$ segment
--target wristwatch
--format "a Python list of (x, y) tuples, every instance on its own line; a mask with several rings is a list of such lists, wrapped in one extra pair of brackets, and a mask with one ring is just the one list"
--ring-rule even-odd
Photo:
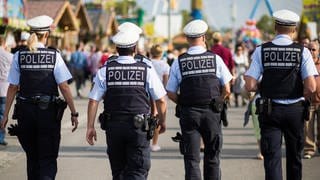
[(73, 113), (71, 113), (71, 117), (78, 117), (79, 115), (79, 113), (77, 112)]

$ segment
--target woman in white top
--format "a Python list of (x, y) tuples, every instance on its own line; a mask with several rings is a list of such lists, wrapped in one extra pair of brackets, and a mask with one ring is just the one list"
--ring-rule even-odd
[[(248, 57), (245, 55), (244, 50), (241, 44), (237, 44), (236, 46), (235, 53), (233, 58), (235, 62), (236, 72), (236, 78), (235, 83), (233, 87), (233, 91), (235, 98), (235, 106), (237, 107), (239, 106), (238, 101), (238, 97), (242, 92), (244, 89), (244, 83), (243, 75), (245, 72), (248, 66)], [(246, 104), (244, 100), (244, 97), (242, 97), (242, 104), (243, 106)]]
[[(167, 83), (170, 69), (170, 67), (166, 62), (161, 59), (162, 57), (163, 52), (162, 47), (158, 44), (156, 44), (152, 46), (150, 52), (151, 56), (151, 60), (154, 67), (158, 75), (158, 76), (165, 87)], [(151, 150), (154, 151), (158, 151), (161, 149), (159, 145), (158, 144), (158, 140), (160, 127), (158, 127), (155, 131), (154, 137), (153, 137), (152, 141)], [(153, 113), (156, 115), (157, 113), (158, 112)]]

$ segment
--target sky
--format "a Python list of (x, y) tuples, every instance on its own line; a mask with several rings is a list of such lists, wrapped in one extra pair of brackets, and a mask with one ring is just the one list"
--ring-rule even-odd
[[(226, 28), (231, 28), (233, 27), (238, 28), (244, 25), (246, 20), (249, 19), (250, 14), (256, 1), (257, 0), (203, 0), (203, 14), (204, 18), (207, 22), (211, 28), (217, 29)], [(274, 11), (282, 9), (286, 9), (291, 10), (297, 13), (297, 14), (301, 14), (302, 10), (302, 0), (270, 0), (271, 5)], [(152, 12), (154, 5), (157, 0), (136, 0), (137, 4), (144, 9), (147, 16), (152, 14)], [(265, 0), (261, 0), (254, 17), (255, 20), (259, 20), (260, 17), (265, 14), (269, 14), (267, 7), (265, 3)], [(191, 11), (191, 0), (177, 0), (179, 4), (178, 7), (179, 7), (178, 11), (183, 9)], [(159, 0), (158, 8), (156, 8), (159, 14), (163, 8), (164, 2), (168, 0)], [(235, 15), (235, 21), (233, 25), (232, 18), (232, 5), (234, 1), (236, 11), (235, 9), (233, 12)]]

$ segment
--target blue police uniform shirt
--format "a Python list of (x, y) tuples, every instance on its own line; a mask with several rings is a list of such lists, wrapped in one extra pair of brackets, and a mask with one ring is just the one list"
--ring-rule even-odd
[[(58, 84), (59, 84), (72, 78), (72, 76), (64, 62), (60, 54), (61, 53), (56, 52), (56, 60), (54, 70), (54, 76), (57, 83)], [(19, 85), (20, 81), (20, 71), (18, 59), (19, 53), (18, 51), (17, 53), (15, 53), (13, 61), (9, 72), (8, 81), (11, 84), (15, 85)], [(39, 48), (45, 48), (44, 44), (40, 43), (38, 43), (37, 46)]]
[[(177, 92), (179, 88), (179, 86), (182, 80), (179, 63), (178, 64), (178, 59), (175, 59), (170, 69), (170, 73), (168, 82), (166, 87), (167, 91), (173, 92)], [(219, 80), (221, 84), (221, 85), (225, 85), (227, 83), (233, 78), (231, 74), (226, 66), (220, 56), (216, 55), (216, 62), (217, 68), (216, 75)], [(197, 54), (201, 54), (207, 51), (207, 49), (202, 46), (193, 46), (188, 49), (187, 53), (192, 55)]]
[[(258, 81), (262, 79), (263, 69), (263, 67), (261, 59), (261, 46), (260, 46), (255, 49), (255, 50), (251, 57), (252, 61), (250, 66), (246, 73), (245, 74), (246, 76), (250, 76)], [(308, 77), (310, 76), (314, 76), (318, 75), (318, 73), (313, 61), (310, 51), (308, 49), (304, 48), (302, 56), (301, 69), (301, 75), (303, 80)], [(277, 35), (271, 42), (277, 45), (289, 45), (293, 43), (291, 39), (288, 35), (280, 34), (282, 35)], [(274, 99), (273, 102), (274, 102), (282, 104), (291, 104), (305, 99), (302, 96), (301, 98), (293, 99)]]
[[(156, 73), (156, 72), (152, 66), (149, 67), (151, 68), (147, 68), (146, 90), (152, 98), (153, 100), (157, 100), (165, 96), (166, 92), (162, 84), (162, 83)], [(89, 94), (89, 98), (97, 101), (101, 101), (103, 97), (103, 96), (107, 90), (106, 73), (106, 69), (107, 63), (105, 66), (98, 70), (98, 71), (94, 79), (94, 86), (90, 93)], [(116, 61), (121, 64), (132, 64), (136, 62), (132, 56), (119, 56)]]

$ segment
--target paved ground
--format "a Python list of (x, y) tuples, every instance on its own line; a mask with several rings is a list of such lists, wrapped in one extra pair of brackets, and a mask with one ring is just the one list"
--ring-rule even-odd
[[(59, 168), (56, 180), (99, 180), (112, 179), (109, 165), (105, 151), (106, 147), (105, 142), (105, 137), (103, 131), (98, 130), (98, 140), (95, 146), (90, 146), (85, 142), (86, 124), (86, 117), (87, 99), (75, 99), (77, 108), (80, 113), (80, 127), (75, 133), (71, 133), (70, 116), (70, 112), (66, 110), (62, 127), (62, 138), (58, 163)], [(231, 108), (229, 112), (230, 126), (223, 129), (224, 140), (221, 164), (223, 180), (259, 180), (264, 179), (263, 162), (254, 158), (257, 153), (257, 146), (256, 141), (253, 135), (252, 125), (250, 123), (247, 128), (242, 128), (244, 108)], [(178, 120), (174, 117), (173, 104), (169, 103), (167, 122), (167, 129), (166, 133), (160, 136), (161, 151), (152, 153), (152, 166), (149, 177), (150, 180), (180, 180), (184, 179), (183, 157), (179, 154), (178, 145), (172, 141), (170, 137), (174, 136), (179, 129)], [(5, 147), (0, 147), (0, 180), (17, 180), (26, 179), (26, 174), (25, 157), (15, 137), (8, 137), (9, 146)], [(303, 172), (304, 180), (316, 180), (320, 179), (320, 158), (317, 156), (312, 159), (303, 161)], [(100, 105), (100, 111), (102, 108), (102, 102)], [(283, 163), (285, 166), (285, 159)]]

